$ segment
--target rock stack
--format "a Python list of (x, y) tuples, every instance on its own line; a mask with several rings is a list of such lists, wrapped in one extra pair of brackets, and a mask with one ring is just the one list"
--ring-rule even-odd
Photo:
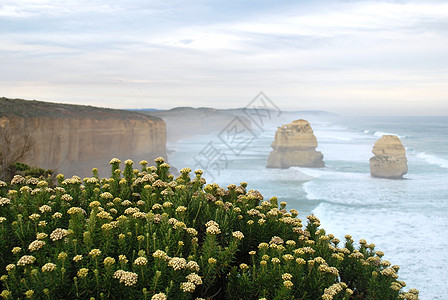
[(288, 168), (292, 166), (307, 167), (324, 167), (323, 156), (321, 152), (314, 150), (318, 145), (317, 141), (309, 122), (303, 119), (299, 119), (278, 128), (275, 135), (275, 139), (271, 146), (273, 150), (268, 157), (267, 168)]
[(405, 149), (398, 137), (394, 135), (383, 135), (380, 139), (375, 142), (372, 152), (376, 155), (370, 159), (370, 172), (373, 177), (400, 179), (408, 172), (406, 153)]

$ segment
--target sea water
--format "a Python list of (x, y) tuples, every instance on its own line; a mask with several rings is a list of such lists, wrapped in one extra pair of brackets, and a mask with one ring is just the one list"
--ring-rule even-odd
[[(236, 154), (227, 150), (227, 163), (208, 172), (215, 182), (225, 187), (231, 183), (248, 182), (248, 189), (258, 189), (267, 199), (275, 195), (280, 201), (286, 201), (289, 209), (297, 209), (303, 221), (310, 214), (315, 214), (320, 220), (323, 228), (343, 241), (346, 234), (350, 234), (355, 240), (364, 239), (376, 245), (376, 249), (385, 252), (384, 258), (399, 266), (399, 279), (407, 282), (407, 287), (420, 289), (420, 299), (447, 299), (448, 289), (448, 117), (378, 117), (324, 118), (317, 116), (303, 116), (284, 113), (278, 120), (265, 123), (256, 136), (245, 148)], [(277, 127), (300, 117), (310, 120), (319, 144), (317, 150), (323, 153), (326, 166), (318, 169), (293, 167), (288, 169), (269, 169), (265, 167)], [(393, 134), (399, 137), (406, 149), (409, 169), (403, 180), (372, 178), (369, 172), (369, 162), (373, 145), (383, 134)], [(218, 138), (218, 132), (209, 135), (195, 136), (168, 144), (170, 163), (179, 169), (188, 166), (194, 168), (208, 145), (224, 152), (229, 147)]]

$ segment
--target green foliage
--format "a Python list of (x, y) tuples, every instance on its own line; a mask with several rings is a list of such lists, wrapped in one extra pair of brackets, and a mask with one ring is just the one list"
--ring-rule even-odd
[(8, 178), (5, 180), (12, 179), (16, 175), (20, 175), (26, 177), (32, 177), (47, 181), (51, 186), (54, 184), (55, 178), (55, 171), (51, 169), (45, 169), (38, 167), (34, 166), (30, 166), (24, 163), (19, 162), (15, 162), (10, 165), (8, 169)]
[(24, 175), (27, 176), (35, 177), (40, 178), (40, 177), (45, 178), (49, 176), (53, 176), (54, 172), (53, 170), (49, 169), (45, 169), (37, 167), (32, 167), (26, 170), (25, 169)]
[(248, 183), (232, 184), (225, 189), (213, 183), (207, 185), (199, 169), (192, 177), (190, 168), (181, 169), (179, 178), (169, 174), (169, 166), (159, 157), (155, 166), (147, 167), (147, 162), (141, 161), (141, 170), (133, 169), (133, 162), (127, 159), (121, 172), (119, 159), (111, 160), (112, 177), (99, 179), (97, 170), (93, 169), (93, 177), (86, 178), (57, 176), (58, 186), (50, 189), (48, 182), (32, 177), (15, 176), (10, 184), (0, 182), (0, 264), (2, 297), (6, 299), (26, 298), (47, 299), (171, 299), (368, 299), (418, 299), (418, 290), (412, 289), (406, 293), (401, 290), (405, 283), (397, 280), (397, 267), (382, 259), (383, 253), (374, 249), (374, 245), (361, 240), (357, 248), (349, 235), (344, 244), (339, 248), (340, 241), (320, 228), (320, 221), (314, 216), (309, 216), (305, 227), (297, 217), (297, 210), (287, 211), (283, 201), (279, 206), (276, 197), (265, 202), (260, 192), (246, 189)]
[(24, 163), (18, 162), (16, 162), (11, 165), (11, 168), (13, 168), (17, 171), (27, 171), (31, 169), (32, 168), (28, 165)]

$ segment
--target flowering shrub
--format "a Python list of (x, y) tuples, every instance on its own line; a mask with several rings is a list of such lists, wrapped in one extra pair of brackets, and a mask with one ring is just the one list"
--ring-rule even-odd
[(397, 280), (398, 267), (381, 258), (384, 254), (362, 239), (357, 247), (349, 235), (343, 243), (320, 228), (320, 221), (314, 216), (309, 216), (305, 226), (299, 218), (296, 210), (287, 211), (283, 201), (279, 206), (275, 197), (266, 202), (258, 191), (246, 190), (247, 184), (229, 185), (226, 190), (214, 183), (207, 185), (200, 169), (192, 176), (189, 168), (182, 169), (178, 178), (169, 174), (169, 165), (161, 158), (157, 158), (157, 168), (142, 161), (140, 170), (133, 169), (133, 162), (127, 159), (121, 172), (119, 159), (111, 159), (112, 177), (100, 179), (95, 168), (91, 178), (57, 176), (58, 186), (50, 188), (48, 182), (34, 178), (14, 177), (10, 183), (0, 182), (0, 238), (1, 296), (6, 299), (28, 298), (57, 299), (193, 299), (395, 299), (418, 299), (418, 291), (414, 289), (404, 292), (405, 283)]

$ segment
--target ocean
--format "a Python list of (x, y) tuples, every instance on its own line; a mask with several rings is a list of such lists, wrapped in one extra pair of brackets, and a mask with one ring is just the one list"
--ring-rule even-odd
[[(385, 252), (384, 258), (399, 266), (399, 279), (407, 283), (405, 290), (412, 288), (420, 289), (420, 299), (447, 299), (448, 291), (448, 187), (448, 117), (324, 117), (316, 115), (303, 116), (291, 113), (283, 113), (278, 119), (265, 122), (255, 130), (246, 132), (246, 137), (229, 146), (229, 130), (207, 135), (197, 135), (170, 143), (166, 146), (172, 151), (168, 158), (171, 165), (177, 168), (207, 166), (206, 162), (216, 161), (206, 169), (205, 178), (224, 187), (231, 183), (248, 182), (248, 189), (257, 189), (268, 199), (273, 196), (288, 203), (287, 209), (297, 209), (302, 220), (306, 221), (306, 215), (315, 214), (320, 220), (323, 228), (343, 241), (346, 234), (350, 234), (355, 240), (364, 239), (376, 245), (376, 249)], [(307, 119), (311, 124), (319, 144), (317, 150), (323, 153), (326, 166), (318, 169), (294, 167), (287, 169), (269, 169), (265, 167), (277, 127), (300, 118)], [(409, 169), (404, 180), (381, 179), (370, 177), (369, 162), (373, 143), (384, 134), (393, 134), (399, 137), (406, 149)]]

